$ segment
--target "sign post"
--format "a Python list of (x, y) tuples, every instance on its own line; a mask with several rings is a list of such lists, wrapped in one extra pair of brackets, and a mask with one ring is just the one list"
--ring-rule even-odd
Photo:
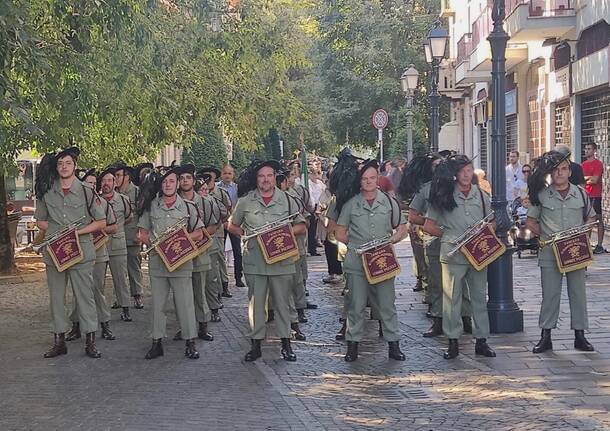
[(380, 162), (383, 162), (384, 158), (383, 145), (383, 130), (387, 127), (389, 118), (387, 112), (382, 109), (378, 109), (373, 113), (372, 120), (373, 125), (378, 131), (378, 140), (380, 151)]

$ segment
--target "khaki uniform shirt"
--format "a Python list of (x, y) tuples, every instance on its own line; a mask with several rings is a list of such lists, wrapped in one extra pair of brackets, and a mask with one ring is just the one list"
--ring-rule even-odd
[[(218, 214), (213, 211), (213, 199), (205, 198), (195, 193), (193, 202), (196, 206), (199, 212), (199, 216), (205, 228), (218, 224), (219, 222)], [(193, 272), (201, 272), (211, 270), (211, 263), (210, 252), (213, 248), (215, 244), (214, 237), (212, 240), (212, 245), (203, 253), (197, 256), (193, 261)]]
[(130, 182), (127, 188), (123, 194), (128, 197), (130, 203), (131, 209), (131, 221), (124, 226), (125, 236), (127, 246), (139, 246), (139, 243), (137, 242), (138, 224), (138, 218), (136, 209), (137, 201), (139, 194), (139, 188)]
[[(253, 228), (257, 228), (298, 211), (293, 200), (289, 203), (287, 194), (276, 187), (270, 204), (265, 204), (258, 190), (254, 190), (239, 199), (231, 217), (231, 222), (245, 230), (248, 235)], [(245, 242), (243, 249), (243, 269), (245, 274), (266, 275), (287, 275), (296, 273), (294, 260), (289, 258), (270, 265), (266, 263), (256, 237)], [(306, 222), (300, 214), (293, 222), (293, 225)]]
[[(116, 224), (116, 216), (112, 208), (105, 199), (101, 199), (101, 204), (104, 208), (106, 215), (106, 225), (109, 226)], [(95, 263), (103, 263), (109, 261), (109, 257), (107, 249), (107, 244), (105, 244), (96, 250), (96, 258)], [(109, 238), (108, 241), (112, 241)]]
[[(410, 202), (409, 208), (416, 211), (424, 217), (427, 213), (429, 204), (428, 204), (431, 182), (428, 182), (423, 185)], [(426, 234), (424, 237), (425, 248), (428, 255), (436, 256), (440, 256), (441, 241), (440, 239)]]
[[(138, 227), (149, 231), (151, 235), (150, 240), (152, 242), (169, 228), (181, 220), (187, 219), (188, 231), (190, 232), (204, 226), (199, 216), (197, 210), (192, 203), (189, 204), (178, 195), (176, 200), (172, 206), (168, 208), (162, 197), (157, 197), (152, 201), (150, 210), (143, 213), (138, 222)], [(154, 250), (151, 254), (149, 265), (149, 271), (151, 276), (164, 277), (190, 277), (193, 270), (193, 261), (189, 260), (172, 272), (169, 272), (159, 255)]]
[[(290, 188), (286, 191), (289, 195), (295, 198), (295, 202), (299, 207), (302, 217), (306, 218), (310, 215), (306, 208), (305, 204), (300, 194), (298, 189), (294, 188)], [(305, 233), (296, 236), (297, 243), (299, 248), (299, 252), (300, 256), (306, 256), (307, 252), (307, 233)]]
[(473, 184), (467, 196), (460, 192), (457, 186), (454, 189), (454, 198), (458, 206), (451, 211), (443, 211), (430, 205), (427, 211), (426, 218), (435, 221), (439, 226), (444, 229), (441, 239), (440, 262), (445, 263), (466, 265), (470, 264), (462, 252), (457, 252), (449, 258), (448, 253), (455, 248), (454, 240), (460, 237), (464, 232), (486, 216), (491, 213), (491, 203), (489, 195), (479, 189), (476, 185)]
[(128, 197), (119, 193), (119, 192), (114, 191), (112, 197), (107, 200), (114, 212), (116, 217), (117, 231), (113, 234), (107, 243), (107, 247), (109, 256), (114, 256), (127, 255), (127, 249), (125, 227), (125, 221), (131, 214), (131, 205)]
[[(585, 192), (576, 185), (570, 184), (570, 188), (565, 198), (551, 186), (544, 189), (538, 195), (541, 205), (532, 205), (528, 208), (527, 217), (533, 218), (539, 222), (540, 228), (541, 240), (547, 240), (554, 233), (584, 224), (591, 218), (595, 216), (595, 212)], [(555, 265), (555, 257), (551, 246), (543, 247), (539, 252), (539, 266), (544, 267), (551, 267)]]
[[(68, 193), (64, 195), (59, 180), (55, 181), (47, 193), (36, 203), (35, 217), (37, 221), (48, 221), (48, 229), (45, 235), (48, 239), (63, 227), (84, 217), (80, 222), (80, 227), (84, 227), (94, 221), (106, 219), (106, 213), (100, 197), (96, 194), (92, 187), (75, 179), (72, 183)], [(95, 259), (96, 254), (90, 234), (79, 235), (79, 241), (84, 256), (83, 260), (71, 268), (78, 269)], [(44, 248), (43, 258), (45, 263), (53, 266), (53, 261)]]
[(362, 274), (364, 273), (361, 256), (356, 253), (356, 249), (368, 242), (376, 239), (380, 239), (393, 233), (394, 227), (400, 224), (406, 224), (406, 219), (401, 213), (398, 202), (378, 190), (371, 206), (364, 198), (360, 192), (344, 204), (338, 217), (337, 224), (347, 228), (349, 241), (347, 245), (348, 250), (344, 265), (345, 272)]

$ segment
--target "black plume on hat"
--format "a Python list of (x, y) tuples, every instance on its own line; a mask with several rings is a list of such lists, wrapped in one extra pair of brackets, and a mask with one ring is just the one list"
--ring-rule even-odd
[(339, 213), (345, 203), (359, 192), (360, 186), (359, 181), (360, 177), (358, 167), (359, 165), (358, 160), (352, 153), (350, 149), (346, 147), (337, 155), (337, 161), (330, 172), (328, 185), (330, 192), (336, 196), (336, 208)]
[(416, 193), (418, 193), (422, 185), (432, 180), (434, 172), (433, 165), (434, 161), (442, 157), (435, 153), (430, 153), (423, 156), (417, 156), (411, 159), (405, 168), (398, 189), (398, 193), (401, 198), (406, 201), (410, 201)]
[(55, 153), (47, 153), (42, 159), (36, 170), (35, 187), (35, 192), (37, 200), (41, 200), (52, 186), (54, 181), (58, 178), (57, 167), (57, 161)]
[(55, 155), (56, 160), (58, 160), (66, 156), (70, 156), (76, 161), (78, 158), (80, 154), (80, 149), (76, 147), (71, 147), (64, 149), (57, 153), (56, 157)]
[(434, 175), (432, 180), (429, 199), (429, 204), (434, 207), (443, 211), (451, 211), (457, 207), (454, 196), (455, 185), (457, 173), (465, 166), (471, 164), (473, 161), (466, 156), (455, 154), (441, 161), (434, 171)]
[(540, 205), (539, 194), (547, 185), (547, 176), (560, 164), (570, 158), (570, 153), (563, 153), (553, 150), (545, 153), (535, 161), (532, 173), (531, 174), (528, 179), (528, 191), (530, 202), (534, 205)]

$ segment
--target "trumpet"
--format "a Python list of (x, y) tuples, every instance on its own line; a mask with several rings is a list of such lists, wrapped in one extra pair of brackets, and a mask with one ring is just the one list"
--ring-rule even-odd
[(598, 225), (598, 222), (593, 222), (584, 225), (578, 226), (561, 231), (551, 235), (549, 239), (545, 240), (539, 240), (539, 244), (540, 248), (544, 248), (548, 245), (551, 245), (557, 241), (572, 237), (581, 234), (590, 232), (592, 229)]
[(390, 244), (390, 240), (391, 236), (387, 234), (386, 236), (366, 242), (356, 249), (357, 254), (361, 255), (367, 252), (376, 248)]
[(77, 220), (68, 224), (68, 225), (63, 226), (57, 231), (47, 239), (38, 244), (32, 245), (32, 252), (38, 253), (42, 248), (47, 246), (69, 232), (78, 228), (81, 226), (82, 222), (86, 217), (84, 216)]
[(290, 222), (301, 213), (297, 212), (290, 215), (282, 217), (271, 222), (266, 223), (256, 228), (251, 229), (249, 235), (242, 235), (242, 241), (246, 241), (250, 239), (273, 230), (282, 226)]
[(145, 251), (140, 252), (140, 256), (145, 257), (160, 244), (172, 235), (178, 231), (186, 227), (187, 225), (187, 219), (181, 219), (163, 231), (151, 244)]
[(456, 246), (446, 254), (448, 257), (452, 256), (460, 250), (469, 240), (480, 232), (493, 220), (495, 214), (492, 210), (492, 212), (477, 222), (469, 228), (460, 236), (451, 242)]

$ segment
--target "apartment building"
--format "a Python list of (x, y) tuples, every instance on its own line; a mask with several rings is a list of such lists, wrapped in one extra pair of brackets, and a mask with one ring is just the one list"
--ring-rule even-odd
[[(599, 148), (598, 156), (610, 168), (610, 0), (506, 0), (505, 29), (510, 37), (506, 54), (506, 119), (507, 151), (519, 150), (522, 163), (528, 162), (560, 143), (568, 144), (572, 148), (575, 161), (580, 161), (583, 147), (586, 143), (595, 142)], [(441, 93), (451, 100), (451, 121), (441, 129), (441, 147), (455, 148), (471, 156), (477, 155), (476, 164), (487, 172), (491, 167), (491, 118), (493, 111), (491, 100), (491, 49), (487, 38), (493, 27), (491, 15), (493, 4), (492, 0), (443, 0), (441, 16), (448, 27), (450, 38), (448, 58), (444, 63), (440, 76)], [(605, 221), (610, 224), (610, 169), (605, 172)]]

